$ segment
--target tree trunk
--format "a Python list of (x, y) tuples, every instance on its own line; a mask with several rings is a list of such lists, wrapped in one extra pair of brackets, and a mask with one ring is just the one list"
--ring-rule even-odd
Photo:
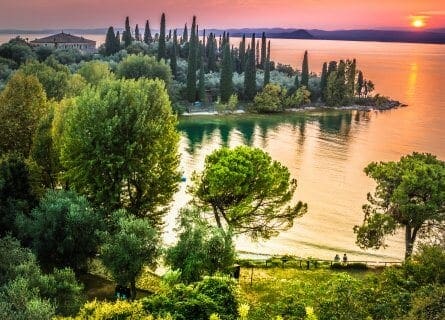
[(130, 284), (131, 298), (131, 299), (133, 302), (136, 298), (136, 290), (135, 279), (133, 279)]
[(222, 229), (222, 225), (218, 211), (216, 206), (214, 205), (212, 205), (215, 219), (217, 224), (218, 228)]
[(411, 257), (413, 250), (413, 246), (415, 238), (415, 235), (412, 234), (412, 228), (408, 226), (406, 226), (405, 229), (405, 244), (406, 248), (405, 253), (405, 260), (409, 259)]

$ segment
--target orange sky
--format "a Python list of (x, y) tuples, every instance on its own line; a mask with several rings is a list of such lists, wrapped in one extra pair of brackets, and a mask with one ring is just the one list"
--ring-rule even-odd
[(142, 24), (148, 17), (154, 27), (158, 26), (161, 12), (166, 12), (168, 28), (180, 27), (194, 14), (198, 16), (200, 26), (224, 28), (233, 27), (281, 27), (304, 28), (337, 29), (370, 28), (409, 28), (413, 16), (423, 16), (426, 21), (426, 28), (445, 28), (445, 0), (375, 0), (371, 1), (349, 0), (160, 0), (6, 0), (0, 0), (0, 28), (26, 28), (30, 29), (49, 28), (69, 28), (106, 27), (110, 25), (121, 26), (125, 16), (130, 15), (132, 23)]

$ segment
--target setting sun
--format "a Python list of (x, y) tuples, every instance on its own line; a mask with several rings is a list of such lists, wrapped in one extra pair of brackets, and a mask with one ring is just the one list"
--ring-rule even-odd
[(414, 17), (412, 21), (412, 26), (416, 28), (421, 28), (425, 27), (426, 24), (424, 19), (422, 18), (424, 17)]

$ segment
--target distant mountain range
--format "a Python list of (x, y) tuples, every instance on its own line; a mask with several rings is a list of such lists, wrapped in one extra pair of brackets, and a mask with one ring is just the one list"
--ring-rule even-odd
[[(259, 37), (264, 31), (269, 38), (296, 39), (340, 40), (351, 41), (368, 41), (391, 42), (426, 43), (445, 44), (445, 28), (422, 31), (390, 30), (341, 30), (329, 31), (314, 29), (309, 30), (299, 29), (273, 28), (245, 28), (241, 29), (231, 29), (225, 30), (219, 29), (207, 29), (206, 34), (212, 32), (219, 36), (225, 31), (229, 33), (231, 36), (238, 37), (244, 34), (249, 37), (254, 33)], [(0, 30), (0, 34), (48, 34), (60, 32), (62, 30), (45, 29), (47, 30), (24, 30), (7, 29)], [(76, 34), (90, 34), (105, 35), (108, 28), (96, 28), (94, 29), (63, 29), (64, 32)], [(123, 31), (118, 28), (114, 30)], [(152, 30), (153, 33), (158, 30)], [(200, 34), (203, 34), (201, 29)]]

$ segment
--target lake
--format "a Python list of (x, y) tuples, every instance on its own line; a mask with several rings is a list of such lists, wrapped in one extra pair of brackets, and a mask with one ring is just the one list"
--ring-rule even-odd
[[(445, 91), (442, 87), (445, 71), (445, 45), (364, 42), (271, 39), (271, 59), (300, 69), (304, 50), (308, 50), (310, 70), (319, 73), (324, 61), (356, 58), (360, 69), (364, 72), (365, 78), (373, 80), (377, 92), (405, 103), (408, 107), (382, 112), (335, 111), (298, 113), (291, 115), (204, 117), (181, 118), (179, 128), (181, 135), (181, 169), (189, 182), (192, 172), (202, 170), (205, 156), (221, 146), (234, 146), (245, 144), (261, 148), (270, 153), (272, 157), (287, 166), (298, 183), (295, 199), (308, 203), (309, 211), (304, 217), (296, 221), (293, 228), (268, 241), (255, 243), (243, 238), (237, 240), (237, 249), (245, 251), (259, 253), (294, 254), (299, 256), (332, 259), (336, 253), (347, 252), (350, 259), (362, 259), (384, 261), (403, 259), (404, 243), (402, 235), (394, 236), (387, 241), (388, 247), (377, 251), (362, 251), (355, 244), (355, 237), (352, 230), (353, 226), (362, 222), (363, 216), (361, 208), (366, 201), (366, 194), (374, 190), (375, 184), (363, 172), (363, 168), (371, 161), (382, 161), (397, 160), (403, 155), (414, 151), (435, 153), (440, 159), (445, 159)], [(187, 203), (186, 183), (182, 183), (173, 203), (171, 212), (167, 218), (166, 242), (172, 242), (176, 238), (173, 230), (178, 210)], [(105, 36), (84, 34), (78, 34), (87, 38), (103, 43)], [(0, 43), (9, 40), (13, 35), (0, 35)], [(32, 40), (46, 35), (21, 35)], [(232, 38), (232, 43), (238, 45), (240, 39)]]
[[(308, 203), (309, 211), (304, 217), (296, 221), (293, 228), (268, 241), (253, 243), (243, 238), (237, 240), (237, 249), (245, 251), (259, 253), (294, 254), (299, 256), (332, 259), (335, 254), (347, 252), (350, 259), (362, 259), (378, 261), (390, 261), (404, 259), (404, 241), (401, 233), (387, 240), (387, 249), (362, 251), (356, 246), (353, 226), (362, 222), (363, 216), (361, 208), (366, 201), (366, 195), (374, 189), (375, 183), (363, 173), (363, 169), (370, 161), (382, 161), (397, 160), (403, 155), (414, 151), (435, 153), (440, 159), (445, 159), (445, 91), (441, 86), (445, 73), (445, 46), (434, 45), (391, 43), (272, 39), (271, 54), (273, 60), (300, 68), (304, 50), (309, 50), (310, 71), (320, 73), (323, 61), (357, 58), (359, 68), (364, 72), (365, 78), (372, 79), (376, 85), (376, 91), (405, 103), (409, 107), (381, 112), (334, 111), (297, 113), (293, 115), (241, 116), (198, 116), (180, 119), (179, 129), (182, 135), (181, 144), (181, 168), (189, 181), (192, 172), (202, 170), (205, 156), (221, 146), (234, 146), (245, 144), (261, 148), (270, 153), (272, 157), (287, 166), (298, 183), (295, 199)], [(167, 230), (174, 228), (174, 219), (180, 207), (186, 204), (189, 198), (186, 193), (186, 185), (182, 184), (174, 203)], [(173, 241), (174, 233), (170, 232), (167, 241)]]

